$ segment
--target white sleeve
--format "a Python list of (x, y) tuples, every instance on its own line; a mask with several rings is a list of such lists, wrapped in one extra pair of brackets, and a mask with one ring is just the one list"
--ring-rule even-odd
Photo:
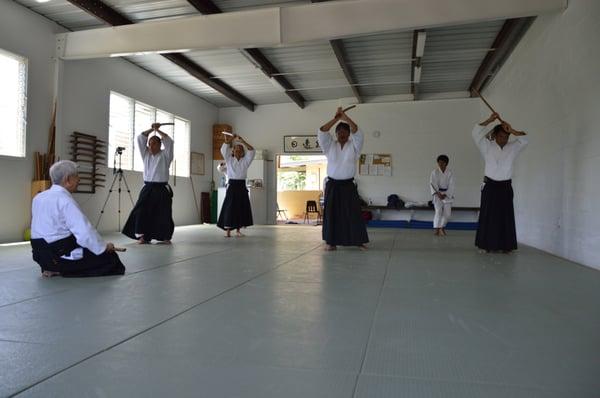
[(65, 204), (63, 208), (66, 226), (75, 237), (78, 244), (82, 247), (86, 248), (98, 256), (106, 250), (106, 244), (96, 230), (91, 224), (88, 219), (83, 213), (74, 199), (70, 198)]
[(479, 124), (476, 124), (472, 131), (472, 136), (474, 141), (476, 145), (479, 149), (482, 154), (484, 154), (489, 146), (490, 142), (486, 139), (486, 135), (491, 129), (487, 126), (483, 126)]
[(529, 141), (527, 137), (525, 136), (514, 136), (516, 137), (515, 142), (518, 143), (518, 152), (522, 151), (528, 145)]
[(169, 136), (165, 134), (165, 136), (161, 138), (164, 146), (164, 152), (166, 156), (167, 160), (167, 164), (171, 163), (174, 157), (174, 143), (173, 139)]
[(228, 157), (229, 159), (231, 156), (231, 152), (232, 150), (230, 145), (226, 143), (223, 143), (221, 147), (221, 153), (223, 157), (227, 164)]
[(254, 150), (246, 150), (246, 152), (244, 156), (244, 161), (245, 167), (249, 167), (252, 162), (254, 159), (256, 151)]
[(352, 143), (356, 153), (359, 154), (361, 153), (364, 142), (364, 136), (363, 132), (359, 129), (353, 134), (351, 134), (351, 137)]
[[(429, 183), (430, 181), (430, 189), (432, 197), (434, 194), (435, 196), (436, 191), (439, 187), (438, 186), (438, 182), (436, 181), (435, 174), (435, 170), (431, 172)], [(435, 190), (434, 188), (435, 186)]]
[(326, 154), (328, 152), (333, 140), (332, 135), (328, 132), (324, 132), (319, 129), (318, 130), (318, 141), (321, 148), (322, 152)]
[(139, 134), (137, 138), (138, 148), (140, 152), (142, 159), (144, 158), (148, 150), (147, 144), (148, 138), (148, 137), (143, 134)]

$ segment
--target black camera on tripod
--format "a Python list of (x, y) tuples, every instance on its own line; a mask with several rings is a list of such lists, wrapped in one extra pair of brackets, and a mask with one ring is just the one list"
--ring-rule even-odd
[(126, 147), (119, 147), (121, 146), (117, 147), (115, 153), (119, 155), (122, 155), (122, 153), (125, 149), (126, 151)]

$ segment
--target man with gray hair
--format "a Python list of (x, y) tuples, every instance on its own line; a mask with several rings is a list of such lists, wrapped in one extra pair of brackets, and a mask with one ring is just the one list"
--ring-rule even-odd
[(31, 242), (33, 258), (41, 267), (43, 276), (48, 277), (60, 275), (64, 277), (86, 277), (124, 274), (125, 268), (115, 251), (114, 243), (106, 243), (91, 224), (71, 195), (76, 189), (79, 183), (77, 164), (68, 160), (61, 160), (52, 165), (49, 172), (53, 184), (51, 188), (36, 195), (32, 202)]

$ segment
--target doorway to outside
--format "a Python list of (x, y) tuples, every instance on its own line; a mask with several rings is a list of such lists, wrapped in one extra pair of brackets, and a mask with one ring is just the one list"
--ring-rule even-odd
[[(310, 223), (317, 225), (322, 216), (322, 202), (324, 186), (324, 181), (326, 177), (327, 161), (325, 156), (321, 155), (277, 155), (277, 205), (278, 209), (277, 216), (277, 223), (300, 224)], [(308, 203), (310, 210), (307, 214), (307, 202), (316, 202), (316, 209), (312, 209), (312, 203)]]

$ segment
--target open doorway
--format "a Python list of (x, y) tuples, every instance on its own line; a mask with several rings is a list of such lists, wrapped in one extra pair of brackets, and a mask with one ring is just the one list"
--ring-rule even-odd
[[(319, 224), (322, 216), (322, 206), (324, 183), (326, 177), (327, 161), (324, 155), (278, 155), (277, 160), (277, 223), (300, 224)], [(316, 203), (316, 210), (312, 206), (312, 202)], [(310, 208), (307, 213), (307, 204)]]

